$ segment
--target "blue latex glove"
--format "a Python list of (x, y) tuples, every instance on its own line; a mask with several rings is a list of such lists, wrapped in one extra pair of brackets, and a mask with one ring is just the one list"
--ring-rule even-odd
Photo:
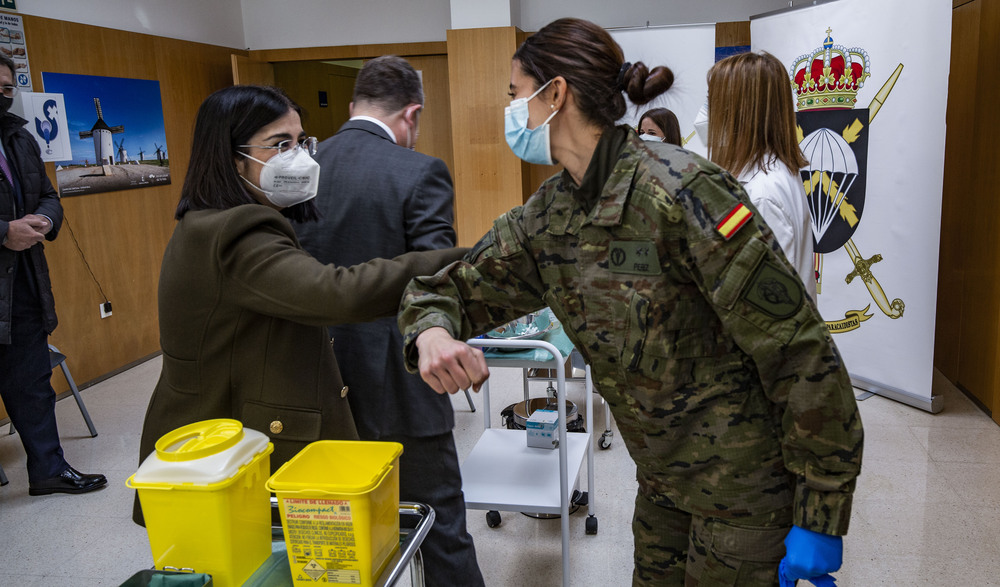
[(781, 561), (779, 567), (780, 587), (794, 587), (796, 579), (808, 579), (817, 587), (836, 587), (831, 573), (839, 570), (842, 564), (842, 537), (814, 532), (794, 525), (785, 539), (786, 555)]

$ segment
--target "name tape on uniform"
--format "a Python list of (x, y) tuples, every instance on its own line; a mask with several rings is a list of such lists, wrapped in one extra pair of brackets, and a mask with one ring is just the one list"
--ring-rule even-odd
[(642, 275), (657, 275), (661, 273), (660, 262), (655, 243), (651, 241), (611, 241), (609, 248), (609, 267), (611, 272)]

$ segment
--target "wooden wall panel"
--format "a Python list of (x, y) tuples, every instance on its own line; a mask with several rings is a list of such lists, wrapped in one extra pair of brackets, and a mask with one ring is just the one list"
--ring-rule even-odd
[[(1000, 219), (991, 214), (970, 213), (965, 215), (981, 219), (986, 216), (991, 221), (985, 229), (990, 232), (971, 231), (973, 238), (982, 239), (983, 248), (990, 253), (974, 271), (967, 271), (967, 282), (976, 280), (980, 271), (988, 286), (982, 293), (985, 297), (966, 295), (967, 311), (988, 303), (989, 312), (977, 317), (974, 327), (970, 326), (982, 339), (987, 338), (992, 354), (975, 366), (990, 370), (990, 385), (980, 400), (991, 409), (993, 419), (1000, 423), (1000, 323), (1000, 234)], [(980, 75), (976, 87), (975, 187), (965, 205), (965, 211), (989, 210), (995, 205), (997, 197), (996, 170), (1000, 168), (1000, 144), (995, 135), (1000, 126), (1000, 110), (996, 109), (995, 98), (1000, 92), (1000, 79), (995, 75)], [(980, 5), (980, 30), (977, 72), (1000, 72), (1000, 2), (993, 0), (977, 0)], [(971, 242), (965, 252), (970, 254), (979, 249), (980, 242)], [(963, 313), (963, 323), (973, 322), (971, 315), (967, 321)], [(978, 330), (984, 326), (982, 334)]]
[(996, 198), (995, 171), (1000, 165), (1000, 142), (996, 141), (995, 130), (1000, 127), (1000, 113), (993, 103), (1000, 88), (1000, 78), (980, 73), (1000, 70), (1000, 2), (983, 0), (954, 3), (951, 66), (949, 88), (941, 244), (935, 350), (935, 365), (950, 379), (972, 395), (1000, 422), (1000, 233), (1000, 218), (981, 211), (993, 209)]
[(716, 23), (716, 47), (746, 46), (751, 44), (751, 30), (749, 21), (738, 21), (734, 22), (722, 22)]
[(509, 150), (504, 137), (503, 110), (509, 103), (507, 92), (510, 76), (510, 59), (516, 49), (517, 33), (514, 27), (449, 30), (447, 34), (448, 44), (452, 131), (455, 160), (456, 215), (459, 219), (458, 238), (460, 245), (471, 246), (491, 227), (494, 219), (523, 201), (524, 184), (521, 161)]
[[(939, 260), (938, 298), (935, 334), (935, 366), (951, 381), (958, 382), (969, 377), (962, 377), (959, 370), (962, 341), (966, 340), (962, 328), (964, 304), (956, 303), (963, 295), (968, 244), (964, 242), (973, 235), (965, 229), (969, 220), (965, 212), (969, 196), (973, 197), (975, 116), (976, 88), (979, 77), (977, 62), (979, 39), (979, 3), (975, 2), (953, 10), (952, 30), (952, 44), (947, 113), (947, 130), (942, 204), (941, 237)], [(973, 376), (975, 387), (981, 387), (981, 377)], [(977, 349), (967, 349), (973, 356)]]
[[(405, 58), (422, 74), (425, 98), (425, 106), (420, 114), (419, 137), (416, 146), (417, 151), (442, 159), (446, 163), (454, 178), (455, 172), (454, 143), (451, 120), (451, 86), (449, 82), (448, 55), (409, 56)], [(459, 221), (456, 216), (456, 226)]]
[(258, 85), (274, 85), (275, 81), (273, 68), (270, 63), (258, 61), (247, 57), (243, 55), (231, 54), (232, 74), (231, 81), (235, 84)]
[[(231, 49), (25, 15), (23, 19), (31, 57), (34, 88), (42, 91), (42, 72), (52, 72), (159, 80), (172, 178), (171, 185), (65, 198), (62, 202), (67, 219), (57, 240), (46, 245), (60, 325), (49, 340), (67, 355), (74, 378), (82, 386), (159, 351), (156, 288), (163, 251), (174, 225), (173, 215), (189, 160), (191, 135), (197, 108), (209, 93), (232, 84), (231, 53)], [(97, 305), (104, 300), (78, 250), (76, 241), (113, 307), (113, 316), (101, 320)], [(67, 389), (60, 375), (52, 380), (57, 392)], [(46, 165), (51, 180), (55, 183), (54, 165)]]
[(398, 55), (407, 58), (425, 55), (444, 55), (448, 53), (448, 44), (443, 42), (420, 42), (412, 43), (377, 44), (302, 48), (259, 50), (249, 51), (248, 55), (253, 59), (268, 62), (340, 60), (367, 59), (390, 54)]

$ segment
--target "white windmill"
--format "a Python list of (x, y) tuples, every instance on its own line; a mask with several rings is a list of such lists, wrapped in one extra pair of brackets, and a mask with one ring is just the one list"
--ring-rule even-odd
[(79, 132), (80, 139), (93, 137), (94, 143), (96, 161), (99, 161), (104, 168), (104, 173), (109, 176), (111, 172), (110, 165), (114, 164), (114, 154), (112, 140), (112, 134), (117, 134), (124, 131), (124, 127), (121, 125), (109, 127), (104, 120), (100, 103), (100, 99), (95, 97), (94, 100), (98, 118), (90, 131)]
[(117, 148), (117, 155), (119, 164), (126, 164), (129, 162), (128, 159), (127, 151), (124, 147), (124, 138), (120, 141), (116, 141), (115, 144)]

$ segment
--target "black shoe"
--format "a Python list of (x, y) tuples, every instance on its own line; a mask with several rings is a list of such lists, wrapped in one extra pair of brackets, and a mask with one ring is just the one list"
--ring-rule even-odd
[(33, 496), (57, 493), (69, 493), (73, 494), (84, 493), (99, 489), (107, 485), (107, 478), (101, 474), (83, 474), (69, 467), (59, 475), (36, 483), (29, 483), (29, 495)]

